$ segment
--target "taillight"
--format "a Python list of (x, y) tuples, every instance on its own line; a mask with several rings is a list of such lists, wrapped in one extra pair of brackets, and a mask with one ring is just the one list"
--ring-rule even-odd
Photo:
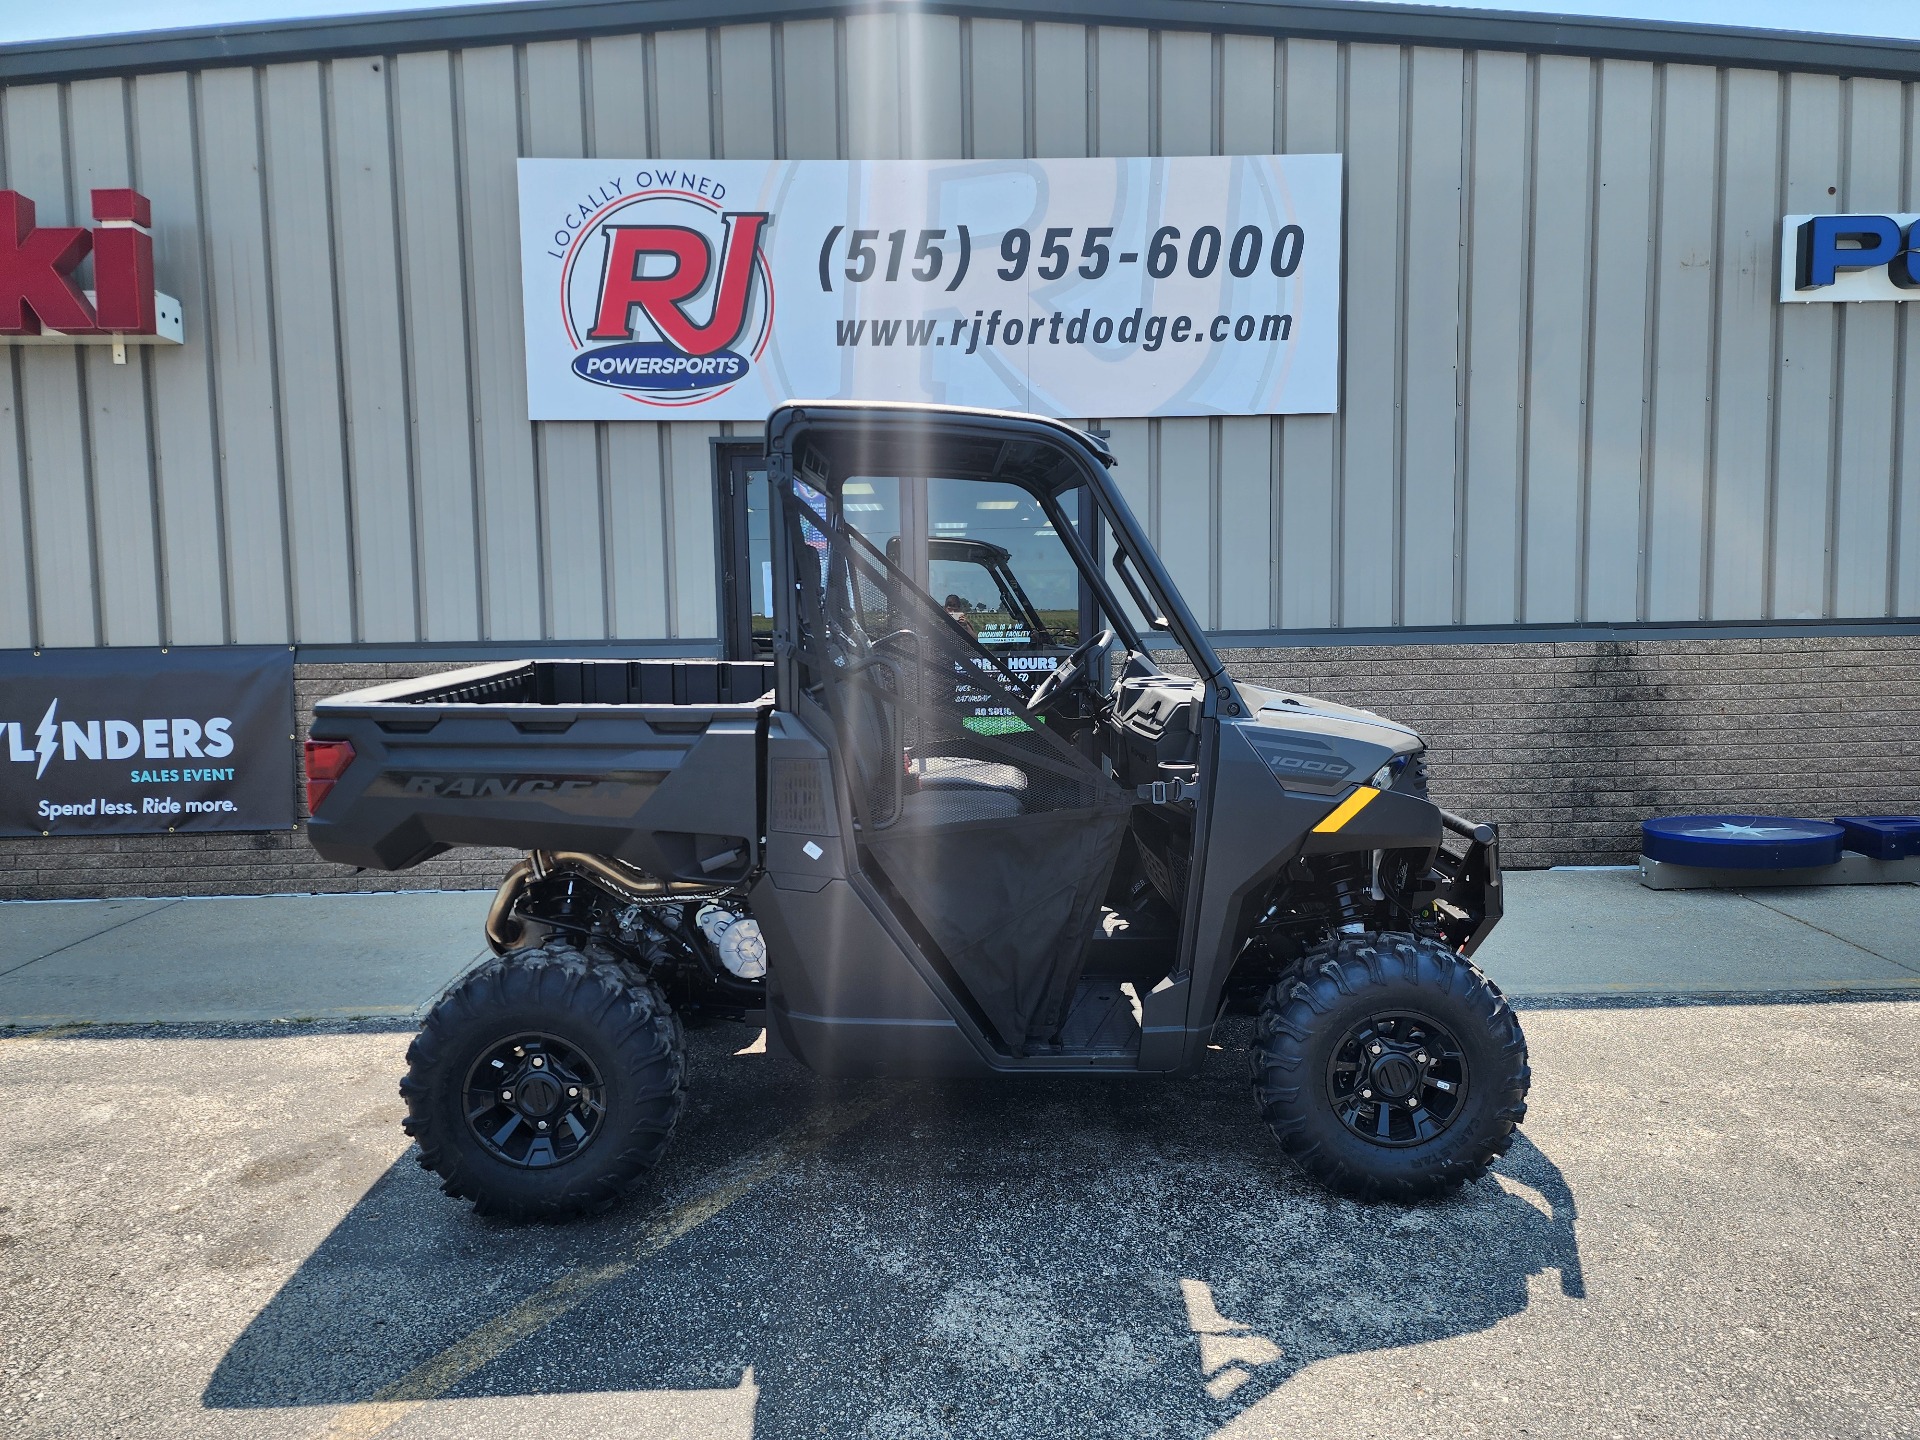
[(351, 743), (343, 740), (310, 740), (305, 741), (308, 810), (310, 815), (317, 810), (356, 756)]

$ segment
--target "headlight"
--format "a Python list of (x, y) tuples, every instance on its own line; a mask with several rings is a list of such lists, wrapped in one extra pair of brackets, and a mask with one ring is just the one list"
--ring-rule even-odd
[(1374, 788), (1384, 791), (1390, 789), (1395, 775), (1395, 767), (1393, 762), (1389, 761), (1381, 766), (1371, 777), (1368, 783)]

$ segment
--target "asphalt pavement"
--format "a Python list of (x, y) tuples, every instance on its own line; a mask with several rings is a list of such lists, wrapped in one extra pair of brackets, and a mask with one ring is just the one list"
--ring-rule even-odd
[(1920, 1436), (1920, 932), (1910, 887), (1699, 895), (1644, 891), (1620, 871), (1510, 876), (1509, 917), (1481, 957), (1519, 1001), (1535, 1067), (1531, 1114), (1510, 1157), (1458, 1196), (1413, 1207), (1361, 1206), (1320, 1192), (1290, 1167), (1259, 1123), (1247, 1083), (1246, 1024), (1225, 1025), (1202, 1073), (1182, 1080), (1065, 1078), (962, 1085), (826, 1082), (764, 1052), (751, 1028), (726, 1024), (690, 1033), (692, 1101), (663, 1169), (622, 1207), (581, 1224), (517, 1227), (476, 1218), (415, 1165), (395, 1091), (414, 1009), (471, 960), (484, 895), (0, 906), (0, 1013), (21, 1027), (0, 1042), (8, 1185), (0, 1201), (0, 1433), (10, 1437), (596, 1440), (601, 1437), (1027, 1440), (1031, 1437)]
[(1920, 1073), (1912, 1002), (1562, 1008), (1525, 1012), (1536, 1079), (1525, 1135), (1496, 1173), (1449, 1200), (1407, 1208), (1336, 1201), (1292, 1171), (1259, 1125), (1247, 1087), (1242, 1027), (1192, 1080), (882, 1085), (821, 1081), (746, 1047), (736, 1026), (693, 1033), (693, 1105), (650, 1191), (595, 1221), (519, 1228), (476, 1219), (417, 1168), (398, 1129), (402, 1033), (55, 1033), (0, 1043), (10, 1162), (0, 1241), (0, 1432), (15, 1437), (462, 1437), (537, 1440), (828, 1436), (838, 1440), (1066, 1436), (1893, 1436), (1914, 1434), (1920, 1360)]

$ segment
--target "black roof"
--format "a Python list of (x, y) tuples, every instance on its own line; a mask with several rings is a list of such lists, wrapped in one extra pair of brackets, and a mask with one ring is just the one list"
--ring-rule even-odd
[[(920, 0), (924, 12), (980, 17), (1259, 34), (1345, 41), (1552, 53), (1920, 80), (1920, 42), (1653, 21), (1323, 0), (1051, 0), (1042, 10), (1013, 0)], [(871, 0), (829, 5), (815, 0), (518, 0), (506, 4), (204, 27), (0, 46), (0, 84), (46, 82), (163, 71), (498, 44), (874, 12), (899, 13), (899, 6)]]
[(834, 399), (791, 399), (778, 406), (767, 421), (769, 442), (790, 424), (826, 423), (884, 427), (912, 427), (958, 421), (977, 421), (983, 431), (1050, 433), (1079, 445), (1109, 469), (1117, 464), (1105, 430), (1089, 430), (1066, 420), (1029, 412), (913, 401), (885, 401)]

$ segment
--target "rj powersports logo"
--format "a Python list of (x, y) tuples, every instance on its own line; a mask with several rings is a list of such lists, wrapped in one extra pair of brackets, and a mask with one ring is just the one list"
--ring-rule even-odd
[[(0, 721), (10, 762), (35, 765), (35, 780), (44, 777), (51, 761), (96, 761), (222, 759), (233, 754), (232, 721), (228, 717), (192, 718), (105, 719), (73, 720), (58, 717), (60, 701), (55, 698), (36, 725), (29, 726), (20, 721)], [(193, 770), (164, 778), (196, 780), (232, 779), (231, 768)], [(162, 777), (136, 771), (135, 781)]]
[(725, 187), (692, 172), (639, 171), (634, 193), (598, 196), (602, 203), (584, 216), (565, 251), (561, 275), (561, 306), (568, 337), (577, 353), (570, 367), (580, 379), (619, 390), (638, 403), (666, 407), (696, 404), (723, 393), (744, 378), (769, 343), (774, 307), (773, 284), (761, 243), (773, 216), (765, 212), (725, 210)]

